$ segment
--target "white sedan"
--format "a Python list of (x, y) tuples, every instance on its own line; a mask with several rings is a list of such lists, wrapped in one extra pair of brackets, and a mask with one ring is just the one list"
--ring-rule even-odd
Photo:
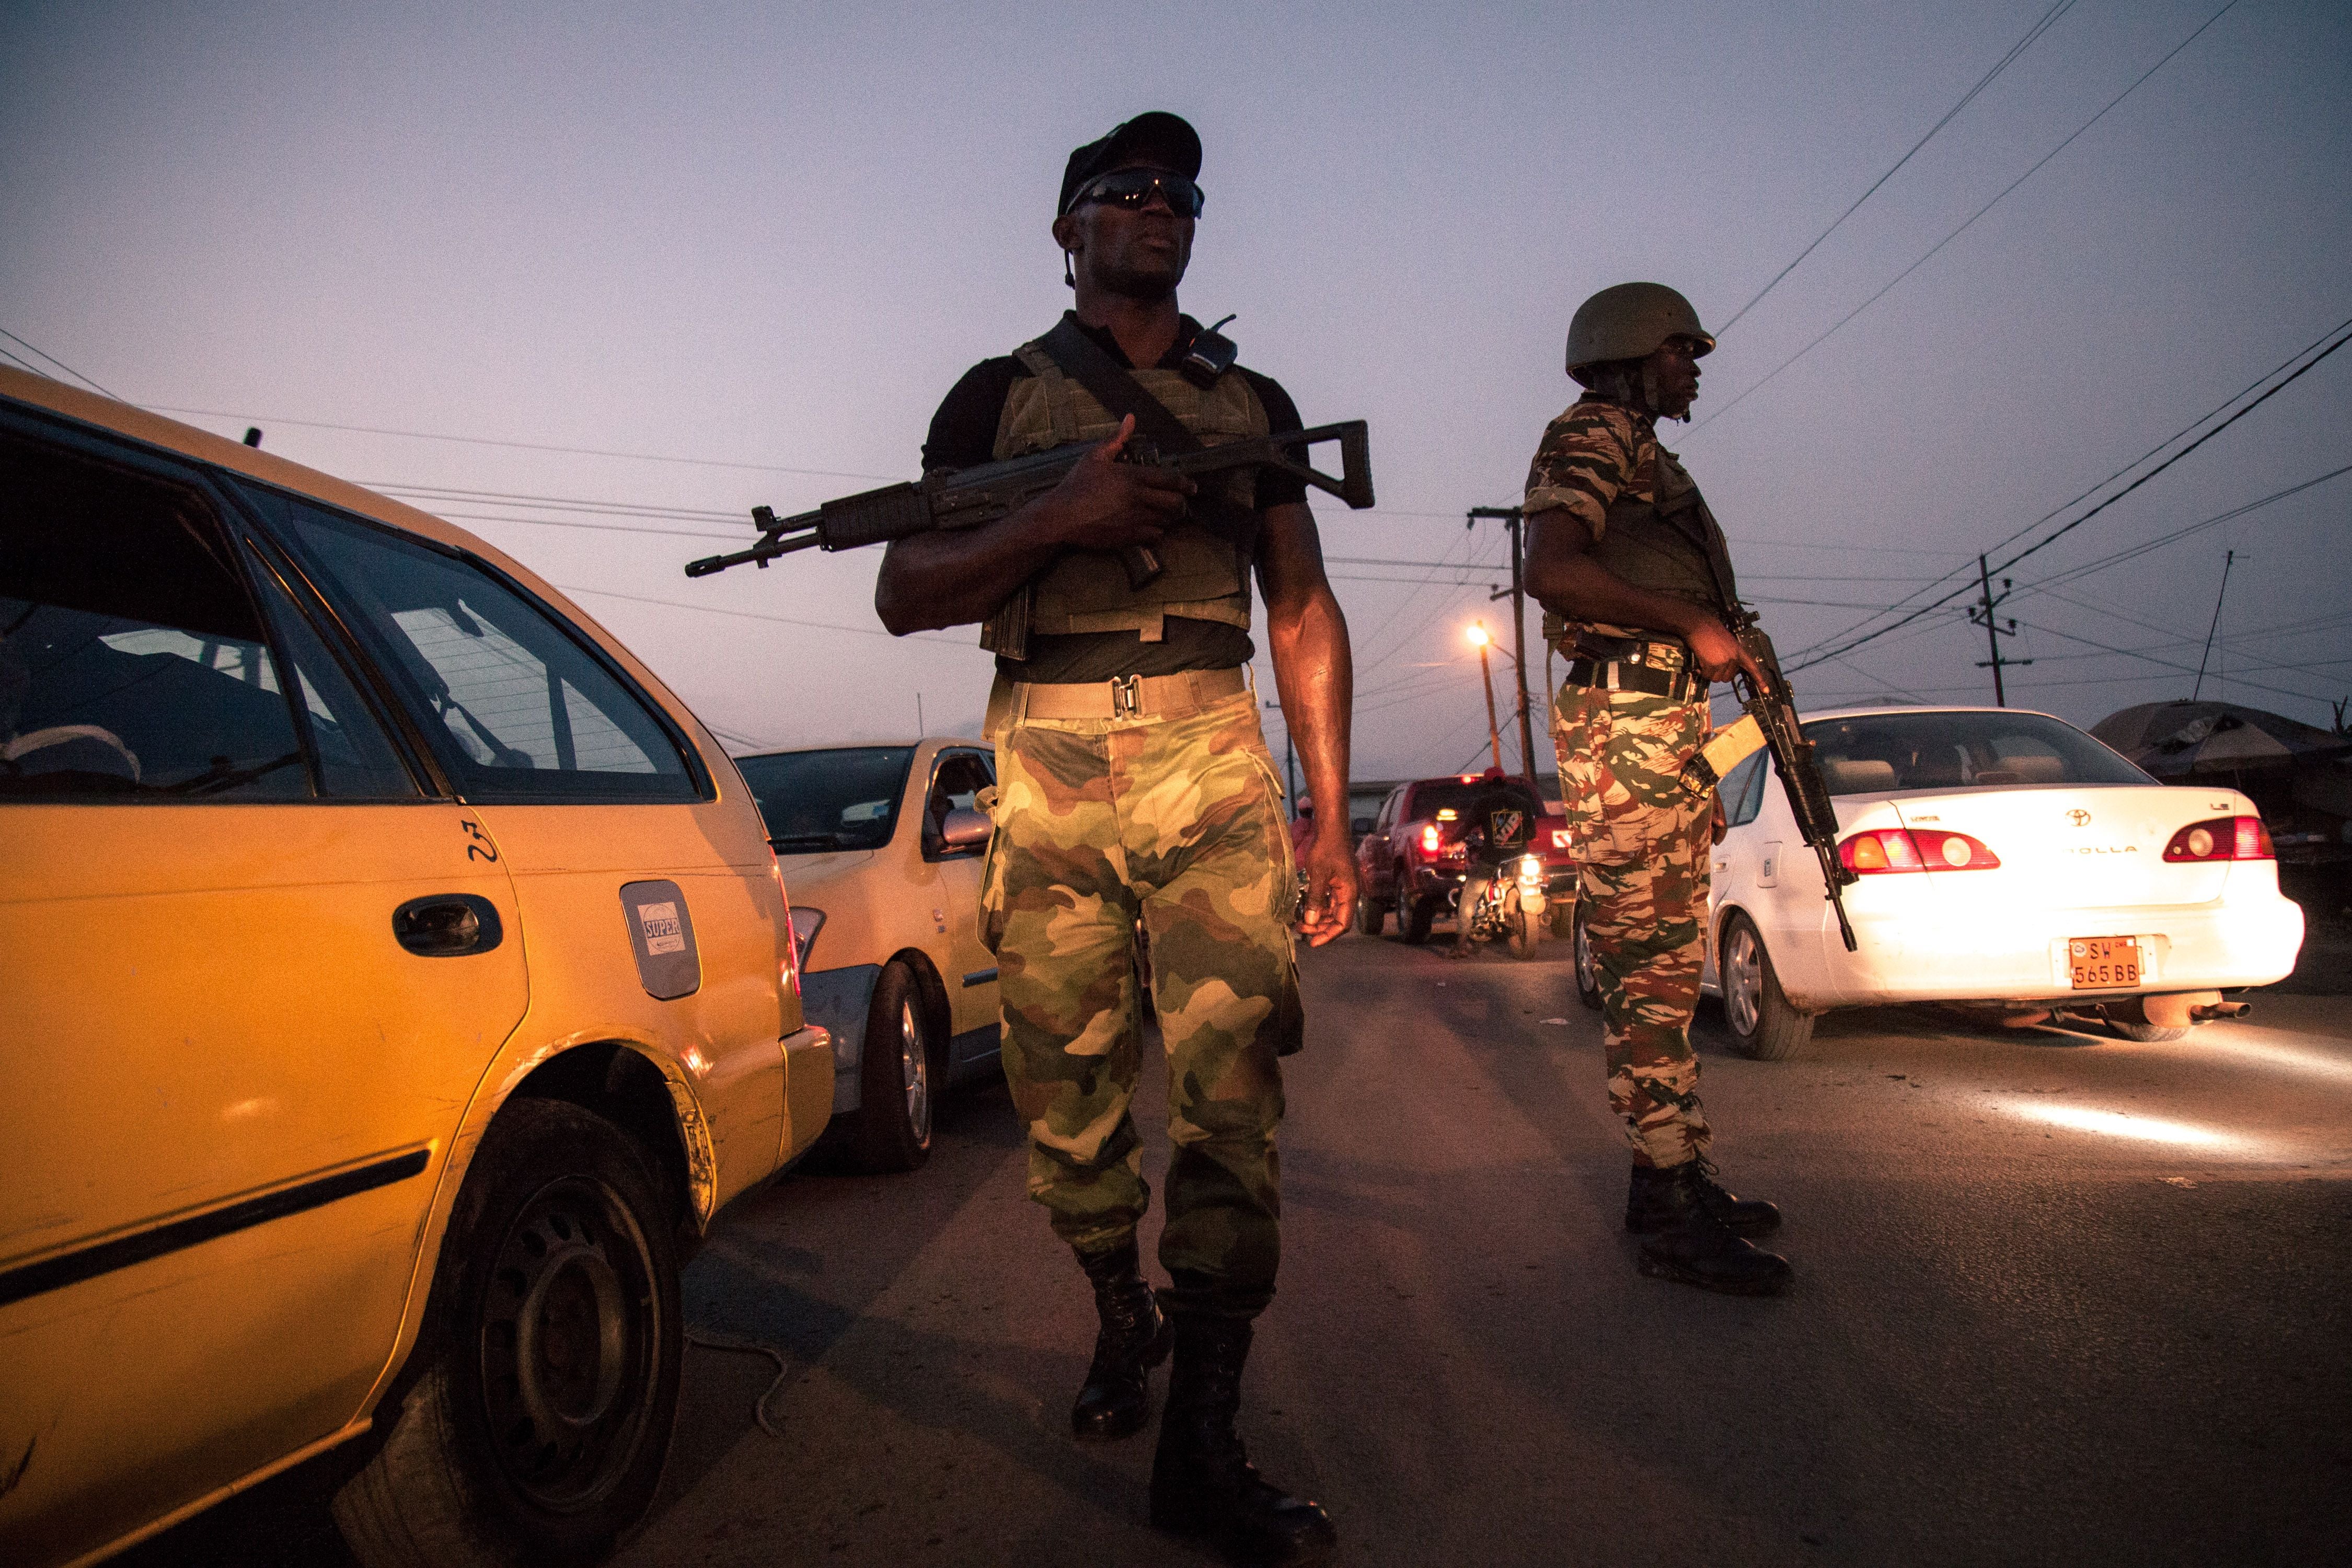
[(1839, 821), (1838, 859), (1856, 876), (1843, 890), (1859, 951), (1845, 951), (1817, 856), (1801, 839), (1776, 770), (1762, 752), (1735, 768), (1719, 787), (1730, 828), (1713, 852), (1709, 944), (1701, 984), (1721, 997), (1737, 1047), (1766, 1060), (1786, 1057), (1811, 1038), (1814, 1016), (1832, 1007), (1927, 1002), (1978, 1004), (2014, 1016), (2064, 1010), (2103, 1018), (2113, 1032), (2136, 1041), (2180, 1038), (2191, 1025), (2244, 1011), (2223, 992), (2275, 982), (2293, 971), (2304, 935), (2302, 910), (2280, 894), (2273, 847), (2252, 801), (2231, 788), (2164, 786), (2091, 736), (2049, 715), (2014, 710), (1894, 708), (1832, 712), (1804, 721)]

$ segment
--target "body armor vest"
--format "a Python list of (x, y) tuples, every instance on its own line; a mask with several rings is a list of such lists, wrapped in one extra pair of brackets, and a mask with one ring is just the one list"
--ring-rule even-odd
[[(1227, 623), (1245, 630), (1251, 626), (1250, 549), (1233, 541), (1244, 528), (1212, 529), (1197, 513), (1213, 510), (1254, 519), (1255, 469), (1205, 476), (1185, 516), (1154, 546), (1164, 570), (1140, 589), (1131, 588), (1118, 554), (1095, 551), (1066, 551), (1019, 590), (982, 628), (981, 646), (1019, 658), (1028, 634), (1055, 635), (1132, 630), (1145, 642), (1161, 642), (1165, 616)], [(1115, 436), (1121, 421), (1060, 368), (1037, 342), (1030, 342), (1014, 355), (1032, 374), (1013, 382), (1002, 413), (992, 456), (1000, 461), (1077, 442), (1098, 442)], [(1245, 374), (1231, 369), (1203, 390), (1173, 370), (1153, 367), (1131, 371), (1134, 379), (1206, 446), (1268, 435), (1269, 416)]]
[[(1737, 588), (1724, 536), (1698, 489), (1677, 458), (1660, 447), (1654, 479), (1654, 501), (1638, 499), (1628, 486), (1608, 508), (1601, 536), (1589, 551), (1590, 558), (1633, 586), (1727, 612), (1738, 605)], [(1572, 655), (1574, 626), (1547, 610), (1542, 629), (1546, 640)]]

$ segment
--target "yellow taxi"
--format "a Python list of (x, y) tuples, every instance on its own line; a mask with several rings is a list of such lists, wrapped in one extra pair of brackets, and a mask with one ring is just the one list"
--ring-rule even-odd
[(625, 648), (525, 568), (457, 528), (289, 462), (25, 374), (0, 368), (0, 1562), (29, 1567), (99, 1559), (298, 1461), (346, 1445), (335, 1517), (369, 1565), (593, 1560), (645, 1512), (671, 1436), (681, 1359), (678, 1258), (720, 1207), (812, 1144), (835, 1109), (832, 1042), (803, 1018), (783, 888), (754, 802), (712, 735)]
[(829, 747), (740, 756), (735, 762), (761, 806), (772, 847), (791, 880), (807, 1016), (828, 1029), (835, 1054), (835, 1108), (842, 1138), (870, 1171), (910, 1171), (929, 1158), (940, 1094), (950, 1087), (996, 1076), (1000, 1046), (997, 966), (978, 928), (979, 883), (992, 822), (982, 808), (993, 786), (993, 752), (983, 742), (937, 737), (892, 743)]

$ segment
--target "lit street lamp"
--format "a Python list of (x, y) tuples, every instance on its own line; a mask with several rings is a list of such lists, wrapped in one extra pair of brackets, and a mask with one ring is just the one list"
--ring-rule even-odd
[(1503, 767), (1496, 702), (1491, 679), (1491, 672), (1488, 650), (1493, 639), (1482, 622), (1475, 622), (1467, 633), (1468, 638), (1478, 650), (1481, 664), (1482, 679), (1489, 716), (1490, 742), (1494, 770), (1499, 774)]

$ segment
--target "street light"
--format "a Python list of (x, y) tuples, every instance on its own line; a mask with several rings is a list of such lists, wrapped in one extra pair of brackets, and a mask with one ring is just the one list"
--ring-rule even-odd
[(1496, 701), (1491, 680), (1491, 671), (1488, 650), (1493, 639), (1482, 622), (1478, 621), (1467, 631), (1468, 639), (1478, 650), (1481, 665), (1482, 678), (1489, 715), (1490, 742), (1495, 771), (1500, 774), (1503, 766)]

